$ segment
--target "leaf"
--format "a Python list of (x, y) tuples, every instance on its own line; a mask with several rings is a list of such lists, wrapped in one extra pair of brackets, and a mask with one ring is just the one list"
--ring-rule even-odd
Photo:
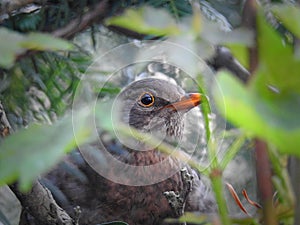
[(0, 28), (0, 53), (1, 51), (0, 58), (0, 67), (7, 68), (7, 69), (13, 66), (15, 60), (17, 56), (23, 53), (27, 50), (38, 50), (43, 51), (50, 50), (54, 51), (59, 50), (69, 50), (73, 48), (72, 44), (64, 40), (57, 38), (52, 37), (51, 35), (40, 33), (31, 33), (27, 35), (22, 34), (14, 31), (12, 31), (6, 28)]
[(5, 28), (1, 27), (3, 28), (0, 28), (0, 53), (1, 51), (0, 58), (0, 66), (6, 68), (10, 68), (13, 64), (15, 59), (15, 55), (23, 53), (25, 49), (19, 46), (19, 42), (23, 39), (23, 35), (20, 34), (16, 32), (10, 31), (9, 29)]
[(203, 24), (203, 19), (202, 17), (199, 2), (198, 4), (194, 2), (193, 1), (192, 6), (193, 10), (192, 21), (191, 27), (193, 32), (196, 34), (200, 33), (203, 25), (202, 22)]
[(225, 46), (229, 48), (232, 54), (245, 68), (249, 68), (249, 53), (248, 49), (245, 45), (233, 43), (229, 43)]
[[(265, 85), (266, 92), (270, 93), (264, 95), (255, 89), (256, 82), (261, 82), (257, 80), (251, 86), (247, 88), (229, 73), (225, 72), (220, 72), (217, 80), (223, 92), (223, 96), (215, 96), (216, 102), (221, 112), (227, 111), (225, 116), (229, 121), (254, 135), (264, 139), (278, 147), (279, 151), (283, 153), (288, 153), (300, 156), (300, 152), (296, 146), (300, 146), (300, 123), (299, 119), (300, 111), (300, 94), (282, 95), (273, 92)], [(263, 75), (257, 75), (258, 78)], [(222, 103), (224, 99), (225, 104)]]
[(279, 35), (266, 24), (262, 14), (258, 14), (258, 33), (259, 67), (247, 87), (240, 83), (230, 74), (225, 72), (221, 72), (218, 78), (219, 84), (223, 92), (224, 96), (215, 96), (219, 108), (223, 113), (226, 109), (226, 118), (235, 125), (240, 127), (255, 136), (259, 137), (276, 146), (281, 153), (288, 153), (300, 156), (300, 153), (297, 148), (300, 143), (300, 122), (299, 118), (300, 112), (300, 79), (299, 75), (300, 67), (300, 61), (294, 58), (291, 46), (285, 45)]
[(107, 101), (109, 102), (102, 102), (101, 104), (97, 104), (95, 108), (95, 114), (96, 122), (99, 126), (105, 130), (110, 132), (113, 134), (115, 130), (113, 129), (115, 129), (113, 125), (113, 118), (115, 118), (119, 115), (115, 115), (119, 112), (114, 112), (119, 110), (113, 110), (113, 104), (115, 104), (111, 101)]
[(180, 222), (183, 223), (200, 224), (205, 224), (209, 223), (207, 221), (209, 220), (206, 215), (202, 214), (201, 215), (194, 213), (186, 212), (185, 214), (178, 219), (170, 218), (165, 219), (166, 222), (171, 223), (176, 223)]
[(271, 7), (271, 11), (275, 14), (287, 29), (289, 30), (299, 38), (300, 38), (300, 10), (299, 6), (294, 5), (282, 4), (280, 5), (273, 5), (275, 6)]
[(33, 32), (28, 34), (24, 40), (20, 42), (20, 46), (21, 46), (28, 49), (34, 50), (38, 50), (42, 51), (47, 50), (54, 50), (52, 51), (61, 50), (71, 50), (74, 46), (69, 42), (59, 38), (56, 38), (48, 34), (40, 33), (33, 33)]
[(75, 117), (77, 122), (75, 128), (73, 125), (71, 115), (52, 125), (41, 125), (33, 124), (28, 129), (24, 129), (6, 138), (1, 145), (0, 154), (0, 185), (13, 182), (18, 178), (20, 182), (20, 186), (22, 190), (28, 190), (35, 179), (41, 174), (47, 171), (59, 161), (63, 157), (65, 153), (70, 151), (79, 144), (85, 142), (90, 138), (91, 134), (90, 126), (88, 126), (86, 118), (88, 111), (86, 110), (81, 110)]
[(211, 43), (216, 44), (224, 45), (229, 44), (237, 44), (249, 47), (253, 46), (254, 42), (254, 33), (248, 29), (242, 28), (238, 28), (233, 30), (229, 32), (227, 32), (220, 30), (218, 26), (214, 24), (207, 22), (205, 25), (203, 32), (201, 37), (205, 39)]
[(259, 60), (260, 58), (259, 67), (261, 72), (266, 76), (266, 80), (267, 84), (275, 86), (280, 91), (285, 93), (294, 92), (300, 93), (300, 78), (299, 74), (300, 68), (300, 59), (297, 59), (294, 57), (292, 47), (286, 44), (284, 44), (282, 39), (266, 22), (263, 17), (263, 15), (258, 15), (258, 38)]
[(144, 34), (160, 36), (167, 35), (174, 35), (179, 33), (179, 29), (171, 15), (164, 10), (160, 9), (157, 9), (149, 7), (144, 7), (137, 9), (130, 9), (126, 10), (124, 14), (120, 16), (116, 16), (106, 20), (106, 25), (111, 25), (118, 26), (140, 33)]

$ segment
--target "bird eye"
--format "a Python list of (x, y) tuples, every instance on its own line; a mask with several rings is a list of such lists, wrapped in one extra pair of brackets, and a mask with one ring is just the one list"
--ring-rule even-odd
[(145, 107), (149, 107), (153, 105), (154, 103), (154, 96), (150, 93), (143, 93), (140, 98), (139, 101), (140, 105), (144, 106)]

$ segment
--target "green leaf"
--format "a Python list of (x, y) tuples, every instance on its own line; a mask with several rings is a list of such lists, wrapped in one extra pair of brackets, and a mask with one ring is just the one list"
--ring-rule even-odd
[(26, 50), (18, 45), (21, 40), (23, 40), (23, 36), (19, 33), (8, 30), (10, 29), (4, 28), (0, 28), (0, 53), (1, 51), (0, 58), (0, 67), (8, 68), (12, 66), (14, 62), (15, 58), (15, 55), (23, 53)]
[(0, 43), (0, 67), (7, 68), (7, 69), (13, 66), (16, 57), (21, 54), (28, 50), (38, 50), (43, 51), (50, 50), (54, 51), (59, 50), (69, 50), (73, 48), (73, 45), (65, 40), (53, 37), (51, 35), (40, 33), (31, 33), (27, 35), (22, 34), (14, 31), (12, 31), (6, 28), (0, 28), (0, 38), (1, 42)]
[(166, 222), (171, 223), (177, 223), (179, 222), (184, 223), (199, 224), (208, 224), (208, 219), (206, 215), (202, 214), (201, 215), (194, 213), (186, 212), (188, 213), (186, 213), (178, 219), (170, 218), (165, 219)]
[(229, 43), (225, 45), (231, 50), (232, 55), (246, 68), (249, 68), (249, 54), (248, 47), (244, 45), (241, 44)]
[(295, 92), (300, 93), (300, 78), (299, 74), (300, 68), (300, 59), (297, 59), (294, 57), (292, 47), (284, 43), (282, 39), (266, 22), (263, 17), (263, 15), (258, 15), (258, 38), (259, 60), (260, 58), (259, 67), (261, 72), (266, 76), (266, 80), (267, 84), (275, 86), (280, 91), (284, 93), (291, 92)]
[(258, 137), (259, 137), (277, 146), (280, 152), (292, 154), (300, 156), (300, 152), (297, 147), (300, 145), (300, 120), (298, 119), (300, 114), (300, 94), (281, 95), (273, 92), (265, 85), (265, 95), (262, 91), (258, 92), (256, 88), (259, 82), (265, 82), (259, 79), (262, 75), (257, 75), (257, 77), (253, 82), (250, 87), (247, 88), (229, 73), (221, 71), (218, 77), (218, 82), (223, 92), (223, 96), (215, 96), (216, 102), (222, 113), (226, 110), (226, 118), (231, 122), (236, 125)]
[(69, 42), (59, 38), (56, 38), (48, 34), (40, 33), (29, 33), (24, 40), (20, 42), (20, 46), (21, 46), (28, 49), (35, 50), (42, 50), (40, 51), (49, 50), (54, 50), (52, 51), (61, 50), (71, 50), (74, 46)]
[(300, 38), (300, 10), (299, 6), (294, 5), (282, 4), (280, 5), (274, 5), (271, 9), (271, 10), (279, 19), (288, 30), (289, 30), (299, 38)]
[(199, 4), (193, 3), (192, 4), (193, 9), (192, 22), (191, 27), (193, 32), (196, 34), (199, 34), (201, 32), (203, 25), (203, 19), (201, 13), (200, 7)]
[[(6, 138), (1, 145), (0, 154), (0, 185), (13, 182), (18, 178), (20, 182), (20, 186), (22, 190), (28, 190), (35, 179), (41, 174), (47, 171), (52, 167), (63, 157), (65, 153), (70, 151), (79, 144), (83, 143), (89, 139), (91, 135), (91, 126), (88, 126), (86, 121), (87, 111), (81, 110), (76, 117), (76, 127), (73, 126), (71, 115), (52, 125), (41, 125), (33, 124), (28, 129), (24, 129)], [(75, 132), (76, 138), (74, 135)]]
[(95, 113), (96, 123), (100, 126), (105, 130), (111, 132), (113, 135), (114, 131), (113, 122), (112, 120), (116, 115), (117, 112), (114, 112), (113, 109), (113, 102), (111, 101), (107, 101), (109, 102), (103, 102), (100, 104), (98, 103), (95, 108)]
[(120, 16), (113, 17), (105, 21), (106, 25), (112, 25), (122, 27), (139, 33), (159, 36), (168, 35), (175, 35), (179, 33), (179, 29), (171, 15), (164, 10), (148, 7), (143, 7), (138, 9), (130, 9), (126, 10), (124, 14)]

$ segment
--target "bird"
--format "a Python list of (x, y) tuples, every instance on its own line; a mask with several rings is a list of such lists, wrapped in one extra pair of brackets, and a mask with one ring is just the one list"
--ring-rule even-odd
[[(160, 151), (157, 147), (139, 142), (134, 142), (133, 146), (128, 142), (106, 137), (110, 134), (104, 133), (98, 135), (102, 144), (90, 144), (104, 159), (98, 164), (105, 165), (106, 169), (105, 173), (99, 173), (88, 161), (80, 151), (75, 151), (66, 157), (64, 161), (42, 178), (42, 182), (49, 188), (58, 204), (72, 216), (74, 216), (74, 208), (80, 206), (79, 224), (99, 224), (112, 221), (121, 221), (131, 225), (153, 225), (162, 224), (166, 218), (176, 218), (180, 216), (172, 204), (173, 202), (166, 198), (166, 193), (180, 193), (185, 191), (185, 181), (182, 176), (183, 167), (192, 178), (192, 187), (186, 196), (184, 208), (181, 210), (202, 213), (217, 213), (217, 207), (212, 190), (201, 174), (179, 158)], [(201, 104), (202, 95), (198, 93), (187, 93), (179, 86), (166, 80), (155, 78), (144, 78), (133, 82), (123, 89), (116, 98), (115, 102), (117, 113), (116, 124), (121, 123), (133, 128), (144, 134), (150, 134), (156, 137), (163, 143), (179, 142), (184, 134), (185, 117), (187, 112)], [(110, 155), (111, 159), (105, 157), (104, 151)], [(114, 164), (120, 165), (115, 168)], [(109, 163), (104, 162), (110, 159)]]

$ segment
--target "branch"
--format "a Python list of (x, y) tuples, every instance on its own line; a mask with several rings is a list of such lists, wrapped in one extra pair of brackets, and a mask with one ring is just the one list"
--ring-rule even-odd
[[(289, 158), (288, 167), (290, 176), (293, 188), (295, 199), (296, 197), (296, 203), (295, 207), (294, 212), (300, 212), (300, 194), (299, 196), (300, 190), (300, 178), (299, 174), (300, 168), (300, 159), (294, 156), (292, 156)], [(300, 39), (295, 37), (295, 45), (294, 43), (295, 55), (297, 57), (299, 57), (300, 53)], [(295, 213), (294, 218), (294, 225), (300, 224), (300, 213)], [(297, 3), (300, 4), (300, 0), (298, 0)]]
[(29, 213), (39, 224), (52, 225), (60, 224), (58, 225), (73, 225), (75, 224), (72, 218), (61, 208), (57, 205), (50, 191), (45, 187), (40, 184), (37, 180), (33, 185), (33, 186), (30, 192), (25, 194), (19, 191), (17, 184), (10, 185), (11, 190), (12, 190), (23, 206)]
[[(68, 23), (65, 27), (60, 28), (50, 33), (51, 34), (55, 37), (70, 39), (77, 33), (82, 31), (88, 27), (95, 22), (100, 21), (105, 17), (107, 10), (106, 12), (107, 6), (107, 0), (104, 0), (97, 4), (85, 14), (76, 18)], [(27, 50), (27, 51), (16, 56), (16, 61), (22, 60), (21, 59), (35, 54), (40, 51), (32, 50)]]
[(294, 211), (295, 212), (294, 219), (294, 225), (296, 225), (300, 224), (300, 213), (296, 213), (299, 212), (300, 212), (300, 194), (299, 196), (300, 190), (300, 178), (299, 174), (300, 168), (300, 159), (295, 157), (290, 157), (289, 160), (288, 166), (292, 184), (294, 192), (294, 195), (296, 199), (296, 205)]
[(9, 135), (13, 132), (10, 124), (6, 116), (6, 114), (3, 107), (2, 103), (0, 101), (0, 137), (5, 137)]
[(4, 14), (9, 14), (13, 12), (14, 10), (18, 10), (22, 8), (27, 6), (28, 5), (35, 3), (36, 4), (42, 4), (46, 1), (44, 0), (0, 0), (0, 16)]
[(51, 34), (56, 37), (68, 38), (72, 38), (75, 34), (82, 31), (88, 27), (93, 23), (97, 21), (101, 21), (105, 16), (107, 7), (107, 0), (104, 0), (99, 3), (98, 3), (94, 6), (88, 12), (81, 16), (71, 21), (64, 27), (58, 29), (52, 32)]
[(225, 47), (221, 46), (217, 46), (215, 53), (213, 57), (207, 60), (208, 65), (212, 66), (215, 70), (219, 70), (220, 69), (225, 68), (238, 78), (243, 82), (246, 83), (249, 78), (250, 74), (234, 57), (230, 51), (230, 50)]
[[(73, 220), (63, 209), (58, 206), (53, 197), (50, 191), (45, 187), (41, 185), (39, 181), (36, 181), (33, 186), (30, 192), (25, 194), (19, 191), (17, 183), (13, 184), (9, 186), (21, 203), (24, 209), (32, 216), (41, 224), (50, 225), (73, 225), (75, 224)], [(11, 134), (12, 130), (1, 102), (0, 103), (0, 136), (5, 137)]]
[(105, 27), (109, 28), (108, 29), (112, 31), (121, 35), (123, 35), (127, 37), (140, 40), (144, 40), (147, 36), (147, 40), (158, 40), (164, 37), (162, 36), (152, 36), (150, 39), (148, 34), (139, 33), (135, 31), (125, 28), (119, 26), (111, 25), (110, 25)]
[[(254, 31), (256, 37), (256, 20), (257, 8), (256, 4), (257, 4), (255, 0), (247, 0), (245, 3), (243, 13), (242, 22), (243, 26), (244, 26)], [(249, 48), (249, 57), (250, 73), (253, 74), (258, 67), (258, 51), (257, 46), (255, 46)]]

